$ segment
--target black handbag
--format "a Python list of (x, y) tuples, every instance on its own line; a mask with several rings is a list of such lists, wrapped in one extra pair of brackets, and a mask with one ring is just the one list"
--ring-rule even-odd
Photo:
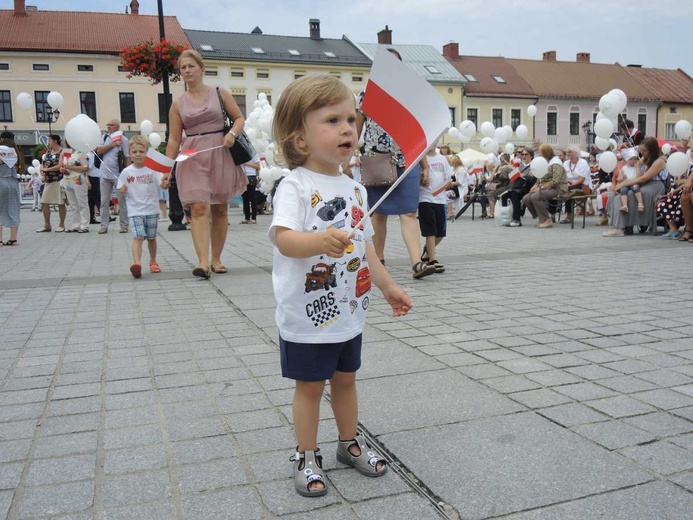
[[(234, 143), (230, 149), (230, 153), (236, 165), (242, 165), (252, 160), (257, 153), (245, 131), (242, 131), (235, 139)], [(218, 86), (216, 89), (221, 108), (224, 125), (224, 134), (228, 133), (231, 129), (232, 125), (230, 118), (225, 109), (224, 103)]]

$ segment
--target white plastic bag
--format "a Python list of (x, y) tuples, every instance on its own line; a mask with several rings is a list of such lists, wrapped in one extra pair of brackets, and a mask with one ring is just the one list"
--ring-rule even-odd
[(512, 201), (508, 198), (506, 202), (507, 206), (503, 206), (501, 201), (502, 197), (499, 197), (495, 204), (494, 211), (494, 219), (495, 223), (499, 226), (508, 226), (512, 219), (513, 207)]

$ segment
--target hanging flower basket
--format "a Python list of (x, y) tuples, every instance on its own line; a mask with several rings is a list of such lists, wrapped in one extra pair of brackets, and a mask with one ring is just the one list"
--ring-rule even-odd
[(164, 40), (155, 42), (151, 39), (137, 45), (126, 47), (120, 52), (121, 64), (123, 68), (128, 74), (127, 79), (137, 76), (144, 76), (154, 85), (160, 83), (167, 75), (173, 83), (180, 80), (177, 62), (181, 52), (187, 47)]

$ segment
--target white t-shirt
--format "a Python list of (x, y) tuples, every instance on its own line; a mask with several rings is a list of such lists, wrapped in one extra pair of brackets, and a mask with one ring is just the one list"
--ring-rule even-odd
[[(246, 176), (257, 176), (258, 172), (255, 168), (251, 166), (247, 163), (246, 163), (242, 165), (243, 169), (246, 174)], [(260, 163), (260, 158), (257, 154), (248, 162), (253, 164), (256, 163)]]
[(272, 277), (275, 299), (277, 303), (275, 318), (282, 338), (287, 341), (305, 343), (334, 343), (350, 340), (362, 332), (370, 300), (371, 278), (366, 256), (366, 243), (373, 236), (373, 229), (369, 218), (362, 221), (352, 240), (353, 250), (349, 247), (342, 258), (333, 258), (323, 255), (306, 258), (292, 258), (282, 255), (276, 246), (275, 234), (277, 226), (308, 233), (317, 233), (333, 227), (349, 232), (367, 212), (367, 194), (365, 188), (345, 175), (333, 176), (321, 174), (302, 168), (296, 168), (282, 180), (273, 199), (273, 218), (268, 235), (275, 246)]
[[(437, 154), (433, 156), (426, 156), (429, 167), (429, 186), (420, 186), (419, 198), (419, 202), (426, 202), (438, 204), (447, 204), (447, 197), (445, 191), (440, 189), (450, 180), (454, 172), (446, 157), (441, 154)], [(434, 195), (435, 191), (439, 194)]]
[(160, 213), (159, 207), (159, 200), (158, 187), (160, 186), (163, 175), (146, 167), (136, 168), (133, 164), (123, 169), (118, 179), (117, 188), (119, 189), (126, 184), (127, 188), (126, 198), (128, 217), (138, 216), (157, 215)]
[(591, 188), (592, 186), (591, 174), (589, 165), (585, 159), (579, 158), (577, 164), (572, 164), (570, 160), (566, 160), (563, 165), (566, 172), (568, 182), (573, 183), (580, 177), (584, 177), (583, 184)]
[(627, 180), (631, 180), (637, 177), (639, 172), (637, 166), (630, 167), (626, 163), (621, 169), (619, 173), (620, 182)]

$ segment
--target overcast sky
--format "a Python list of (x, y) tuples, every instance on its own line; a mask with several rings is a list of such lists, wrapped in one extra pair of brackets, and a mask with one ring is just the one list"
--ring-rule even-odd
[[(693, 24), (693, 2), (689, 0), (629, 0), (622, 2), (598, 0), (452, 0), (247, 0), (163, 0), (164, 15), (176, 15), (183, 28), (239, 32), (249, 32), (257, 25), (267, 34), (307, 36), (309, 18), (321, 19), (321, 35), (326, 38), (340, 38), (345, 34), (356, 42), (376, 42), (376, 33), (387, 25), (393, 32), (393, 43), (431, 44), (439, 50), (450, 41), (459, 42), (461, 54), (515, 58), (540, 59), (544, 51), (557, 50), (558, 61), (574, 61), (577, 52), (589, 52), (593, 62), (631, 64), (672, 69), (681, 68), (693, 77), (693, 48), (690, 35)], [(123, 12), (129, 0), (27, 0), (27, 4), (43, 10), (71, 10)], [(157, 14), (157, 0), (140, 0), (140, 14)], [(4, 0), (2, 4), (11, 9), (12, 0)]]

